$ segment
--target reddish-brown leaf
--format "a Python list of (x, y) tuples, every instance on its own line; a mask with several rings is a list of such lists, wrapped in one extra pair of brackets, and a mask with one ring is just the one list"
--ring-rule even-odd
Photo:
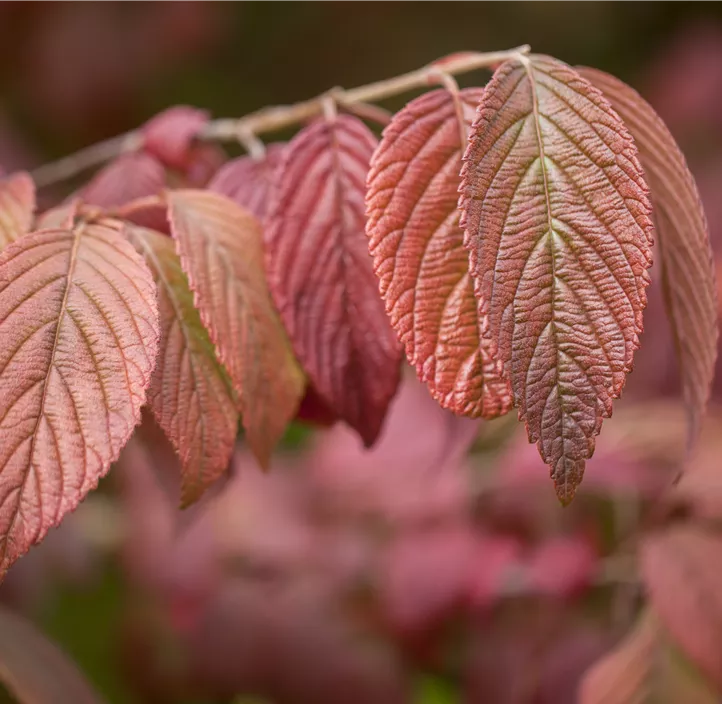
[(157, 352), (158, 320), (154, 281), (141, 258), (123, 236), (121, 223), (107, 220), (96, 224), (80, 224), (72, 230), (46, 230), (26, 235), (0, 253), (0, 407), (0, 573), (38, 541), (97, 484), (132, 433), (140, 415)]
[(298, 358), (319, 394), (336, 413), (360, 434), (367, 446), (372, 445), (379, 434), (389, 403), (399, 384), (401, 348), (387, 317), (381, 300), (365, 233), (364, 192), (370, 158), (376, 144), (375, 137), (361, 121), (346, 114), (331, 120), (318, 120), (300, 132), (287, 146), (268, 216), (266, 259), (270, 288)]
[(96, 174), (93, 179), (76, 195), (86, 203), (108, 209), (123, 205), (133, 200), (160, 193), (166, 187), (165, 172), (160, 162), (151, 155), (140, 152), (121, 155)]
[[(427, 384), (435, 399), (443, 406), (459, 414), (491, 418), (507, 412), (512, 405), (509, 384), (499, 378), (500, 366), (489, 352), (489, 342), (481, 337), (468, 256), (463, 244), (463, 232), (459, 226), (458, 195), (462, 154), (461, 131), (454, 98), (447, 90), (437, 90), (420, 96), (394, 116), (372, 158), (366, 199), (368, 220), (366, 227), (375, 270), (390, 319), (420, 379)], [(461, 92), (457, 99), (465, 118), (464, 130), (469, 128), (482, 93), (481, 89), (471, 88)]]
[(596, 663), (587, 671), (580, 685), (579, 704), (710, 704), (715, 704), (719, 700), (702, 679), (676, 652), (654, 614), (646, 610), (640, 617), (635, 627), (617, 647)]
[(718, 328), (716, 276), (714, 258), (709, 239), (707, 222), (695, 181), (673, 136), (651, 106), (633, 89), (609, 74), (591, 68), (579, 68), (580, 73), (602, 91), (630, 130), (639, 149), (640, 158), (650, 190), (661, 262), (666, 307), (676, 348), (689, 424), (688, 447), (692, 446), (697, 438), (713, 381), (717, 351)]
[(169, 191), (167, 196), (171, 229), (202, 320), (216, 346), (218, 357), (228, 371), (240, 401), (240, 410), (250, 446), (262, 466), (267, 466), (272, 450), (296, 412), (304, 390), (304, 378), (293, 356), (288, 339), (269, 295), (263, 265), (262, 233), (257, 219), (224, 196), (207, 191), (181, 190)]
[(35, 186), (30, 176), (23, 171), (4, 178), (0, 181), (0, 251), (8, 245), (30, 230), (32, 223), (36, 206), (35, 197)]
[(187, 106), (175, 106), (160, 113), (147, 122), (141, 130), (143, 137), (143, 148), (166, 166), (177, 169), (185, 170), (189, 164), (194, 144), (194, 139), (210, 118), (206, 111)]
[(511, 380), (514, 399), (527, 426), (530, 441), (536, 443), (551, 472), (559, 498), (564, 504), (572, 500), (604, 418), (612, 413), (612, 400), (619, 396), (638, 344), (651, 262), (652, 224), (646, 188), (633, 139), (601, 93), (567, 65), (548, 57), (538, 56), (507, 62), (496, 72), (484, 92), (465, 157), (462, 179), (463, 222), (482, 323)]
[(216, 174), (209, 184), (207, 189), (226, 195), (239, 205), (249, 210), (262, 221), (266, 216), (272, 180), (276, 169), (282, 160), (285, 144), (281, 143), (268, 145), (264, 158), (256, 159), (249, 156), (244, 156), (227, 162)]
[(667, 528), (647, 535), (640, 546), (641, 570), (652, 605), (666, 628), (683, 651), (718, 687), (722, 689), (722, 584), (719, 574), (719, 566), (722, 561), (722, 537), (696, 526), (673, 524)]
[(24, 619), (3, 608), (0, 612), (0, 680), (20, 704), (100, 704), (103, 700), (94, 690), (68, 656)]
[(217, 359), (213, 345), (193, 303), (193, 296), (171, 239), (164, 235), (145, 228), (130, 226), (128, 232), (131, 241), (144, 258), (156, 282), (161, 332), (159, 354), (148, 392), (149, 405), (160, 425), (175, 447), (182, 461), (182, 504), (187, 505), (198, 499), (205, 489), (229, 467), (238, 427), (238, 415), (235, 398), (225, 371)]

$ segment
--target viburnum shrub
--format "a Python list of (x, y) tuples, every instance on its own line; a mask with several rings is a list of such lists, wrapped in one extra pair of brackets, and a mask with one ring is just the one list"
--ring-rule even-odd
[[(440, 406), (464, 417), (492, 419), (517, 408), (564, 505), (572, 501), (604, 420), (621, 393), (642, 331), (653, 252), (660, 266), (668, 318), (676, 346), (688, 422), (687, 453), (692, 451), (709, 396), (717, 350), (717, 290), (706, 222), (694, 180), (675, 141), (653, 109), (631, 87), (596, 69), (575, 68), (522, 47), (505, 52), (455, 54), (409, 74), (350, 90), (337, 89), (297, 105), (267, 108), (239, 119), (210, 120), (206, 112), (186, 107), (171, 108), (137, 130), (35, 171), (7, 175), (0, 184), (0, 566), (2, 574), (93, 489), (128, 442), (146, 404), (182, 460), (182, 505), (194, 503), (228, 468), (241, 422), (244, 442), (264, 469), (291, 420), (341, 421), (357, 432), (366, 447), (374, 446), (399, 383), (403, 353)], [(720, 480), (684, 473), (659, 503), (637, 546), (653, 609), (618, 652), (589, 673), (583, 687), (584, 702), (631, 701), (650, 684), (643, 678), (624, 681), (628, 658), (646, 659), (641, 670), (649, 674), (662, 643), (657, 617), (691, 659), (721, 686), (722, 625), (700, 616), (707, 607), (691, 597), (684, 609), (671, 600), (686, 598), (684, 556), (703, 582), (712, 580), (719, 548), (710, 526), (720, 515)], [(106, 161), (111, 162), (67, 200), (36, 215), (35, 188), (50, 186)], [(373, 103), (422, 86), (431, 88), (391, 117)], [(460, 89), (452, 75), (484, 67), (496, 69), (486, 86)], [(301, 127), (291, 142), (264, 144), (258, 136), (291, 126)], [(226, 162), (214, 141), (237, 140), (249, 154)], [(703, 637), (691, 634), (690, 619), (706, 629)], [(380, 140), (367, 123), (385, 126)]]

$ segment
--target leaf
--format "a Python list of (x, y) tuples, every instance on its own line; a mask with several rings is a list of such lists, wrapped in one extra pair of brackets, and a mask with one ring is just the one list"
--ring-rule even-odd
[(585, 462), (592, 455), (603, 418), (611, 415), (613, 398), (619, 397), (639, 339), (651, 263), (652, 225), (646, 189), (633, 140), (600, 92), (566, 65), (549, 57), (535, 56), (505, 63), (494, 75), (483, 94), (465, 157), (462, 179), (462, 218), (482, 323), (510, 379), (520, 418), (526, 421), (530, 442), (536, 442), (542, 458), (549, 465), (559, 500), (568, 504), (582, 478)]
[(29, 231), (31, 227), (36, 206), (35, 197), (35, 185), (28, 173), (22, 172), (17, 173), (0, 179), (0, 250), (16, 240), (21, 236)]
[(717, 293), (714, 257), (709, 238), (707, 222), (696, 184), (679, 147), (666, 126), (651, 106), (633, 89), (609, 74), (593, 69), (583, 67), (578, 69), (583, 76), (602, 91), (630, 130), (639, 149), (639, 155), (650, 190), (662, 269), (662, 276), (667, 314), (670, 321), (682, 381), (683, 395), (688, 411), (688, 449), (692, 447), (699, 434), (701, 421), (707, 404), (714, 375), (718, 341)]
[(269, 144), (263, 159), (255, 159), (249, 156), (244, 156), (227, 162), (216, 174), (208, 185), (209, 190), (225, 195), (242, 207), (246, 208), (262, 221), (267, 214), (269, 197), (275, 171), (282, 161), (285, 143)]
[(369, 161), (375, 145), (375, 137), (359, 119), (342, 114), (331, 121), (319, 120), (304, 129), (288, 144), (267, 220), (266, 245), (266, 263), (271, 291), (298, 358), (320, 396), (328, 406), (360, 434), (366, 446), (371, 446), (378, 436), (390, 401), (399, 384), (401, 348), (390, 325), (380, 298), (365, 233), (364, 193)]
[(182, 505), (186, 506), (198, 499), (205, 489), (226, 471), (230, 463), (238, 427), (238, 416), (234, 395), (226, 373), (217, 359), (213, 345), (193, 303), (193, 296), (170, 238), (148, 229), (132, 226), (128, 228), (129, 238), (146, 262), (157, 285), (160, 323), (160, 348), (148, 395), (148, 403), (156, 418), (180, 456), (182, 464)]
[(251, 449), (262, 466), (267, 467), (273, 447), (281, 437), (289, 421), (294, 417), (304, 391), (304, 378), (294, 359), (287, 337), (270, 297), (264, 273), (261, 229), (256, 219), (224, 196), (206, 191), (180, 190), (167, 193), (172, 234), (204, 325), (208, 329), (220, 360), (228, 371), (239, 398), (241, 415)]
[[(420, 379), (426, 383), (435, 399), (443, 406), (459, 414), (492, 418), (507, 412), (511, 406), (511, 394), (507, 383), (499, 378), (500, 366), (491, 356), (488, 342), (481, 338), (475, 297), (457, 209), (462, 150), (460, 128), (454, 97), (446, 90), (437, 90), (420, 96), (394, 116), (372, 158), (366, 199), (368, 220), (366, 227), (375, 270), (390, 319)], [(482, 93), (481, 89), (471, 88), (461, 92), (458, 105), (463, 111), (466, 126), (470, 125)]]
[(122, 235), (122, 224), (107, 219), (96, 224), (80, 224), (72, 230), (57, 229), (30, 233), (0, 253), (0, 411), (0, 573), (36, 543), (91, 491), (118, 455), (138, 422), (157, 352), (158, 320), (154, 282), (145, 264)]
[(68, 656), (24, 619), (4, 608), (0, 608), (0, 679), (20, 704), (100, 704), (103, 700), (94, 690)]
[(156, 115), (141, 128), (143, 139), (143, 147), (146, 151), (165, 165), (176, 169), (185, 170), (189, 164), (193, 149), (195, 138), (209, 120), (209, 112), (191, 107), (179, 105), (170, 108)]
[(722, 589), (719, 577), (719, 566), (722, 559), (722, 537), (694, 525), (674, 524), (645, 536), (640, 548), (641, 570), (651, 604), (678, 646), (718, 687), (722, 688)]
[(635, 627), (616, 648), (592, 666), (585, 675), (580, 686), (580, 704), (675, 704), (683, 702), (691, 704), (714, 704), (719, 700), (706, 684), (676, 652), (654, 614), (647, 609), (640, 617)]
[(72, 229), (79, 214), (80, 206), (80, 201), (76, 198), (58, 206), (45, 211), (37, 217), (35, 224), (35, 230), (54, 229)]

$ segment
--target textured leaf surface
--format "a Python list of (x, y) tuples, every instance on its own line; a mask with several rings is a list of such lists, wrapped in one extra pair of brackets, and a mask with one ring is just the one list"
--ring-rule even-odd
[(35, 210), (35, 184), (26, 172), (21, 172), (4, 178), (0, 182), (0, 251), (8, 245), (30, 230)]
[(515, 402), (552, 475), (561, 502), (571, 501), (604, 418), (611, 414), (613, 398), (619, 396), (638, 344), (651, 262), (652, 223), (646, 189), (633, 140), (602, 94), (566, 65), (548, 57), (538, 56), (500, 66), (484, 92), (466, 153), (462, 179), (463, 220), (481, 319), (511, 380)]
[(654, 614), (645, 611), (634, 628), (617, 647), (587, 671), (580, 688), (579, 704), (675, 704), (685, 702), (692, 704), (715, 704), (718, 699), (698, 674), (676, 652)]
[(246, 208), (262, 221), (267, 214), (269, 197), (275, 170), (282, 161), (285, 144), (270, 144), (263, 159), (254, 159), (247, 155), (227, 162), (216, 174), (208, 185), (208, 189), (225, 195), (239, 205)]
[(0, 412), (0, 573), (70, 512), (107, 471), (136, 426), (157, 353), (158, 324), (154, 282), (144, 262), (121, 234), (121, 223), (106, 221), (96, 224), (82, 224), (71, 230), (47, 230), (29, 234), (0, 253)]
[[(367, 205), (369, 245), (388, 315), (406, 349), (407, 357), (441, 405), (459, 414), (491, 418), (507, 412), (511, 405), (511, 394), (507, 382), (501, 380), (499, 364), (489, 354), (489, 342), (481, 337), (475, 299), (457, 206), (462, 153), (461, 132), (454, 99), (448, 91), (438, 90), (421, 95), (394, 116), (372, 158), (368, 180)], [(473, 88), (462, 91), (459, 98), (467, 129), (471, 123), (483, 90)]]
[(361, 435), (366, 445), (372, 445), (379, 433), (389, 402), (398, 387), (401, 353), (401, 348), (386, 315), (372, 266), (365, 229), (365, 184), (371, 155), (376, 143), (374, 136), (359, 119), (344, 115), (332, 121), (319, 120), (300, 132), (288, 145), (267, 222), (266, 257), (270, 288), (298, 358), (319, 394), (335, 412)]
[(683, 393), (689, 416), (689, 447), (696, 440), (709, 396), (715, 368), (718, 335), (717, 294), (714, 256), (710, 244), (706, 219), (696, 184), (679, 147), (664, 123), (651, 106), (633, 89), (609, 74), (591, 68), (579, 68), (580, 73), (602, 91), (630, 130), (638, 147), (654, 208), (654, 218), (660, 254), (666, 308), (675, 342), (682, 382)]
[(103, 701), (81, 674), (77, 667), (59, 648), (40, 633), (27, 621), (3, 608), (0, 612), (0, 680), (21, 704), (98, 704)]
[(179, 454), (182, 462), (182, 503), (186, 505), (198, 499), (204, 490), (226, 470), (230, 462), (238, 427), (238, 414), (233, 392), (225, 371), (217, 359), (213, 345), (193, 303), (193, 296), (171, 239), (164, 235), (145, 228), (129, 227), (130, 239), (144, 258), (156, 282), (161, 332), (159, 353), (148, 394), (149, 406)]
[(219, 358), (227, 370), (239, 396), (241, 413), (249, 444), (262, 467), (267, 465), (273, 448), (281, 437), (288, 422), (294, 417), (304, 390), (303, 376), (294, 358), (285, 332), (270, 297), (264, 273), (261, 229), (256, 218), (224, 196), (207, 191), (181, 190), (168, 192), (169, 213), (173, 235), (202, 319), (216, 347)]

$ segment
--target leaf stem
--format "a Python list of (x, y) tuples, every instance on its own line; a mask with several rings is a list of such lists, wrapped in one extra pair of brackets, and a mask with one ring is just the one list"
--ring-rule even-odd
[[(205, 141), (239, 141), (239, 135), (254, 136), (302, 123), (321, 114), (326, 100), (331, 95), (337, 104), (353, 112), (353, 106), (358, 106), (367, 112), (374, 102), (436, 83), (440, 71), (450, 76), (482, 68), (488, 68), (512, 58), (517, 58), (530, 52), (528, 44), (510, 50), (484, 53), (470, 52), (452, 55), (411, 72), (392, 78), (347, 90), (337, 88), (305, 101), (291, 105), (266, 107), (240, 118), (227, 118), (210, 121), (197, 137)], [(140, 131), (132, 131), (90, 146), (73, 154), (35, 169), (31, 174), (38, 189), (67, 180), (85, 171), (98, 166), (124, 153), (138, 150), (142, 146), (143, 140)], [(377, 115), (384, 115), (378, 108)]]

